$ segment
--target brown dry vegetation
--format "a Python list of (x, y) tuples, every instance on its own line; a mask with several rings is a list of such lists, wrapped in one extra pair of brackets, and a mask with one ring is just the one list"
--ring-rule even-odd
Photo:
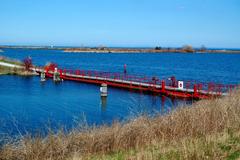
[(8, 57), (4, 57), (0, 56), (0, 62), (4, 62), (9, 64), (18, 65), (16, 66), (20, 66), (23, 68), (16, 67), (12, 67), (0, 65), (0, 75), (16, 75), (25, 76), (29, 76), (38, 75), (34, 72), (30, 72), (32, 71), (27, 70), (24, 68), (24, 64), (21, 62), (17, 60), (6, 58)]
[(0, 159), (5, 160), (9, 159), (14, 160), (35, 160), (86, 159), (215, 159), (236, 158), (240, 156), (240, 93), (239, 91), (225, 98), (199, 101), (190, 107), (184, 107), (175, 111), (168, 115), (164, 116), (158, 116), (154, 118), (150, 118), (146, 116), (142, 116), (123, 124), (116, 122), (111, 127), (105, 126), (93, 128), (87, 127), (81, 130), (74, 130), (67, 134), (60, 132), (57, 134), (50, 134), (46, 138), (39, 137), (25, 137), (15, 141), (11, 141), (0, 149)]
[(0, 75), (14, 75), (25, 76), (29, 76), (38, 75), (37, 73), (25, 70), (24, 68), (15, 68), (3, 66), (0, 65)]
[(4, 75), (8, 74), (11, 75), (15, 75), (13, 74), (19, 75), (25, 71), (23, 69), (15, 68), (8, 67), (2, 66), (0, 64), (0, 75), (3, 74)]

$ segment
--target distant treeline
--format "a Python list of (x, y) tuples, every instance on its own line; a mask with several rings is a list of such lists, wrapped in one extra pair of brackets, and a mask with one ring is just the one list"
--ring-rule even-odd
[(183, 53), (240, 53), (240, 50), (233, 50), (227, 49), (229, 50), (217, 49), (208, 49), (204, 46), (202, 46), (198, 48), (194, 48), (190, 45), (184, 45), (184, 46), (179, 48), (169, 47), (163, 47), (157, 46), (154, 48), (111, 48), (110, 46), (110, 48), (102, 46), (98, 47), (90, 47), (72, 48), (67, 48), (63, 50), (66, 52), (85, 52), (104, 53), (160, 53), (164, 52)]
[(240, 53), (240, 48), (239, 50), (233, 49), (214, 49), (208, 48), (203, 45), (201, 47), (197, 48), (195, 48), (190, 45), (185, 45), (181, 47), (164, 47), (158, 46), (151, 48), (137, 48), (113, 47), (100, 46), (98, 47), (68, 47), (48, 46), (0, 46), (0, 49), (8, 48), (15, 49), (37, 49), (56, 50), (62, 50), (65, 52), (84, 52), (103, 53), (160, 53), (165, 52), (184, 53)]

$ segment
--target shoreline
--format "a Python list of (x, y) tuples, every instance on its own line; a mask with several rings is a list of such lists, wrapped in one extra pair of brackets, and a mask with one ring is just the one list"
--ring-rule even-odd
[(190, 48), (185, 47), (181, 48), (158, 48), (160, 47), (152, 48), (145, 48), (147, 49), (141, 48), (108, 48), (105, 47), (101, 48), (67, 48), (63, 50), (63, 52), (70, 53), (235, 53), (240, 54), (240, 50), (233, 50), (227, 49), (229, 50), (223, 49), (220, 50), (216, 49), (196, 49), (189, 47)]
[(114, 50), (108, 50), (104, 51), (98, 50), (92, 50), (76, 49), (66, 49), (62, 51), (66, 53), (127, 53), (136, 54), (141, 53), (150, 54), (167, 53), (185, 53), (183, 54), (191, 53), (202, 54), (209, 53), (214, 54), (218, 53), (223, 54), (240, 54), (240, 51), (233, 51), (229, 50), (225, 51), (219, 50), (208, 50), (203, 52), (199, 51), (193, 52), (189, 52), (177, 50), (164, 50), (160, 51), (148, 50), (137, 50), (139, 51), (131, 50), (120, 50), (122, 51)]
[(206, 53), (210, 53), (235, 54), (240, 54), (240, 49), (214, 49), (198, 48), (200, 49), (193, 48), (190, 46), (185, 47), (181, 48), (163, 48), (159, 47), (153, 48), (123, 48), (99, 47), (52, 47), (44, 47), (46, 46), (41, 47), (23, 46), (0, 46), (0, 53), (5, 51), (3, 50), (6, 49), (19, 49), (38, 50), (61, 50), (66, 53), (137, 53), (144, 53), (148, 54), (153, 53), (199, 53), (203, 54)]
[(0, 76), (3, 75), (10, 75), (27, 76), (35, 76), (39, 74), (29, 71), (25, 70), (24, 66), (25, 65), (20, 62), (4, 58), (1, 58), (0, 56)]

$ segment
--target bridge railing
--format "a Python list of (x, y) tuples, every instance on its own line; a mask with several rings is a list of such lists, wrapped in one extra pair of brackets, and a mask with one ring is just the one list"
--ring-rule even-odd
[[(61, 72), (62, 76), (66, 76), (66, 74), (78, 75), (92, 77), (98, 77), (107, 79), (111, 79), (125, 81), (136, 82), (148, 84), (154, 87), (154, 86), (158, 85), (160, 86), (162, 85), (162, 81), (165, 81), (165, 85), (168, 87), (173, 88), (180, 88), (178, 85), (178, 80), (173, 77), (167, 78), (163, 78), (161, 79), (157, 77), (150, 77), (138, 75), (131, 75), (126, 73), (110, 72), (106, 72), (90, 70), (74, 70), (60, 69), (59, 71)], [(224, 93), (231, 92), (236, 88), (239, 86), (235, 85), (230, 85), (213, 83), (213, 82), (208, 83), (193, 81), (187, 80), (183, 80), (183, 87), (180, 87), (187, 91), (192, 90), (192, 91), (196, 90), (198, 92), (203, 92), (207, 94), (215, 93), (220, 95)]]
[[(207, 82), (201, 82), (185, 80), (186, 81), (182, 81), (183, 83), (183, 88), (187, 90), (194, 90), (195, 87), (197, 91), (199, 91), (204, 92), (208, 94), (215, 93), (220, 95), (224, 93), (228, 93), (233, 91), (234, 90), (239, 86), (235, 84), (236, 85), (223, 84), (211, 82), (205, 83)], [(166, 81), (166, 86), (169, 86), (174, 88), (178, 88), (178, 81), (174, 82), (168, 79)]]
[(154, 81), (150, 78), (145, 76), (133, 75), (126, 74), (122, 73), (114, 72), (104, 72), (100, 71), (84, 70), (69, 70), (63, 69), (65, 70), (61, 70), (63, 74), (63, 75), (70, 74), (85, 76), (93, 77), (97, 77), (113, 79), (123, 80), (130, 81), (145, 83), (151, 83)]

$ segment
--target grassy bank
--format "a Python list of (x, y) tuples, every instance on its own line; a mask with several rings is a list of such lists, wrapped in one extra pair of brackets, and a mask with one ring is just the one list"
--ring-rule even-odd
[(181, 108), (166, 116), (158, 116), (154, 118), (150, 118), (146, 116), (142, 116), (123, 124), (116, 122), (111, 126), (91, 127), (85, 126), (80, 129), (76, 129), (67, 134), (60, 131), (56, 134), (50, 134), (46, 137), (37, 136), (33, 138), (29, 136), (23, 137), (18, 140), (9, 140), (9, 143), (3, 146), (0, 150), (0, 160), (8, 159), (29, 160), (35, 159), (38, 160), (49, 159), (47, 160), (68, 159), (147, 159), (235, 159), (240, 158), (240, 93), (239, 91), (229, 96), (221, 99), (205, 100), (197, 102), (193, 106)]
[[(184, 138), (177, 141), (161, 142), (155, 145), (145, 147), (141, 149), (135, 150), (133, 149), (128, 151), (122, 152), (118, 152), (106, 155), (96, 156), (92, 156), (88, 159), (103, 159), (101, 160), (110, 159), (114, 160), (123, 159), (127, 159), (136, 160), (140, 159), (153, 160), (157, 160), (161, 159), (166, 160), (173, 159), (171, 160), (182, 159), (218, 159), (216, 160), (223, 159), (227, 159), (231, 160), (240, 158), (240, 132), (224, 131), (226, 132), (217, 133), (210, 135), (193, 138)], [(80, 159), (76, 157), (75, 159)]]
[(29, 71), (24, 70), (26, 69), (19, 68), (15, 68), (3, 66), (0, 65), (0, 75), (11, 75), (26, 76), (33, 76), (38, 75), (37, 73)]
[[(0, 56), (0, 75), (15, 75), (28, 76), (35, 75), (37, 74), (30, 71), (27, 71), (25, 68), (23, 63), (17, 60), (10, 59), (5, 57), (2, 57)], [(3, 63), (2, 65), (1, 63), (2, 61)], [(3, 65), (6, 64), (8, 65)]]
[(0, 75), (11, 75), (26, 76), (31, 76), (36, 75), (38, 74), (28, 71), (27, 71), (23, 68), (10, 67), (2, 66), (0, 64)]
[(0, 75), (20, 75), (23, 71), (23, 69), (9, 67), (3, 66), (0, 65)]
[(22, 62), (18, 60), (12, 59), (5, 57), (4, 57), (0, 55), (0, 62), (3, 62), (16, 65), (23, 66), (23, 63)]

